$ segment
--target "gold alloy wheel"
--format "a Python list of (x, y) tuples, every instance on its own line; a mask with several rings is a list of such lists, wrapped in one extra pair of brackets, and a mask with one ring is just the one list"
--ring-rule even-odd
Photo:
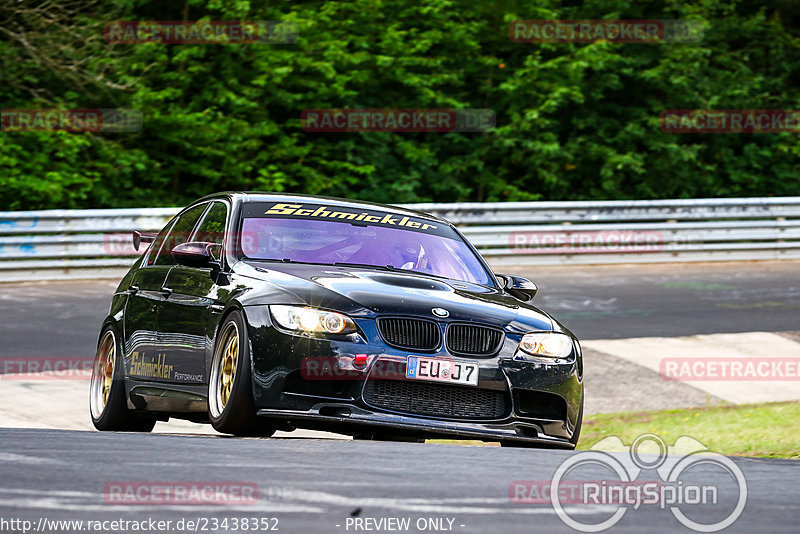
[(91, 412), (95, 419), (99, 419), (107, 405), (113, 381), (116, 356), (116, 340), (113, 333), (110, 329), (103, 337), (99, 346), (98, 353), (93, 371), (90, 392), (90, 396)]
[(221, 337), (220, 348), (214, 362), (210, 384), (210, 407), (212, 415), (220, 417), (231, 397), (239, 359), (239, 335), (238, 328), (235, 322), (231, 321), (226, 326)]
[(238, 334), (235, 330), (230, 330), (230, 334), (226, 340), (221, 367), (219, 386), (220, 390), (220, 398), (223, 409), (230, 397), (236, 370), (238, 355)]

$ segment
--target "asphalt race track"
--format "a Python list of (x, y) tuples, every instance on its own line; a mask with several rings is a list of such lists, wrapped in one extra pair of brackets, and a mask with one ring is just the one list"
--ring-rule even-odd
[[(477, 532), (575, 532), (560, 521), (548, 504), (516, 504), (509, 499), (509, 485), (519, 480), (550, 481), (558, 463), (576, 453), (570, 452), (448, 445), (295, 439), (247, 439), (2, 429), (0, 517), (30, 520), (35, 526), (39, 520), (141, 520), (145, 519), (209, 521), (235, 517), (276, 518), (280, 533), (355, 532), (355, 523), (347, 524), (349, 518), (411, 518), (409, 532), (430, 531)], [(735, 459), (748, 481), (748, 500), (742, 516), (725, 532), (796, 532), (800, 506), (796, 497), (800, 463), (785, 460)], [(234, 481), (256, 483), (259, 497), (253, 504), (232, 506), (224, 504), (194, 506), (114, 504), (112, 494), (105, 485), (130, 481)], [(644, 524), (650, 533), (686, 531), (668, 510), (655, 505), (643, 505), (637, 510), (630, 509), (611, 532), (641, 532)], [(585, 523), (610, 516), (607, 506), (568, 509)], [(708, 522), (717, 520), (714, 507), (701, 507), (691, 518)], [(446, 529), (417, 529), (417, 520), (439, 519)], [(693, 476), (707, 484), (715, 480), (715, 471), (699, 469)], [(720, 480), (720, 503), (736, 489), (729, 481)]]
[[(232, 531), (233, 518), (275, 518), (248, 530), (266, 532), (264, 525), (285, 533), (350, 532), (577, 532), (563, 523), (550, 505), (513, 502), (514, 481), (550, 482), (559, 464), (581, 452), (303, 438), (241, 439), (218, 436), (108, 433), (82, 431), (0, 428), (0, 534), (23, 532), (22, 523), (2, 523), (9, 520), (32, 521), (31, 531), (62, 533), (79, 529), (38, 523), (47, 520), (172, 520), (170, 532), (203, 531)], [(800, 313), (800, 282), (797, 262), (718, 265), (593, 267), (513, 270), (534, 279), (541, 289), (535, 301), (585, 339), (683, 336), (706, 333), (797, 330)], [(93, 354), (99, 324), (106, 312), (115, 282), (100, 281), (0, 285), (0, 356), (73, 356)], [(741, 517), (725, 532), (797, 532), (800, 504), (797, 487), (800, 465), (797, 461), (734, 458), (747, 480), (747, 502)], [(108, 484), (174, 482), (236, 482), (257, 487), (257, 499), (247, 504), (133, 504), (110, 501)], [(628, 511), (609, 532), (689, 532), (666, 507), (646, 505)], [(718, 486), (721, 505), (690, 508), (686, 515), (700, 522), (713, 522), (731, 501), (736, 485), (711, 467), (698, 466), (690, 474), (693, 480)], [(611, 516), (616, 507), (601, 504), (567, 506), (566, 510), (581, 521), (595, 522)], [(386, 528), (388, 518), (410, 519), (409, 528)], [(660, 480), (655, 471), (646, 471), (635, 480)], [(608, 478), (608, 472), (597, 467), (596, 480)], [(105, 528), (99, 532), (127, 532)], [(190, 529), (185, 521), (199, 522)]]

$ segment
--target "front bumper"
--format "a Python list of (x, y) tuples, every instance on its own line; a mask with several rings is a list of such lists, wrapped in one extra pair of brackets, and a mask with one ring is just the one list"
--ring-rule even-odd
[(395, 430), (404, 433), (413, 433), (429, 439), (452, 437), (490, 441), (515, 441), (568, 449), (573, 449), (574, 445), (565, 438), (546, 435), (541, 427), (531, 423), (516, 421), (501, 423), (486, 423), (439, 420), (393, 414), (379, 413), (369, 411), (355, 405), (320, 403), (305, 411), (261, 409), (256, 412), (259, 416), (292, 422), (296, 426), (300, 426), (342, 433), (355, 433), (366, 427), (390, 431)]
[[(515, 441), (566, 448), (574, 448), (569, 440), (575, 429), (583, 395), (581, 354), (577, 353), (562, 360), (519, 361), (514, 359), (520, 337), (508, 334), (499, 353), (491, 358), (460, 358), (447, 353), (445, 349), (435, 353), (413, 353), (393, 348), (382, 341), (374, 321), (369, 319), (357, 320), (361, 333), (336, 340), (288, 334), (274, 327), (265, 306), (247, 307), (252, 360), (253, 393), (259, 416), (286, 421), (289, 425), (354, 434), (366, 427), (388, 432), (399, 431), (426, 437), (454, 437), (495, 441)], [(482, 391), (504, 396), (505, 410), (496, 417), (441, 417), (378, 406), (364, 395), (366, 382), (376, 379), (375, 370), (393, 366), (397, 372), (393, 379), (418, 385), (421, 381), (404, 379), (407, 356), (411, 355), (465, 361), (479, 365), (478, 386), (461, 387), (465, 392)], [(363, 366), (354, 365), (356, 355), (366, 356), (367, 364)], [(311, 361), (316, 371), (327, 370), (322, 373), (309, 373)]]

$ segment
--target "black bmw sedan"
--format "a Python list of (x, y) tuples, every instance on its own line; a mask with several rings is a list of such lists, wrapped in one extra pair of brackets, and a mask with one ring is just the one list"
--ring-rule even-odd
[(580, 344), (573, 334), (530, 302), (536, 293), (536, 285), (522, 278), (493, 273), (478, 252), (451, 223), (431, 215), (397, 207), (312, 196), (238, 192), (210, 195), (181, 210), (157, 235), (134, 232), (134, 247), (149, 244), (116, 289), (109, 314), (102, 325), (90, 391), (90, 413), (98, 430), (151, 431), (156, 421), (177, 418), (208, 423), (225, 434), (270, 436), (277, 429), (311, 428), (353, 435), (358, 438), (419, 440), (442, 437), (499, 441), (502, 445), (574, 448), (581, 430), (583, 400), (583, 368)]

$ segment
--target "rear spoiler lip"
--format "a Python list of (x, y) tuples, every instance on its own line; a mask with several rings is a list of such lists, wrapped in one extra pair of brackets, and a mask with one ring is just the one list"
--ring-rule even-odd
[(141, 243), (150, 243), (154, 241), (158, 234), (154, 233), (137, 231), (132, 232), (133, 245), (135, 250), (138, 251)]

